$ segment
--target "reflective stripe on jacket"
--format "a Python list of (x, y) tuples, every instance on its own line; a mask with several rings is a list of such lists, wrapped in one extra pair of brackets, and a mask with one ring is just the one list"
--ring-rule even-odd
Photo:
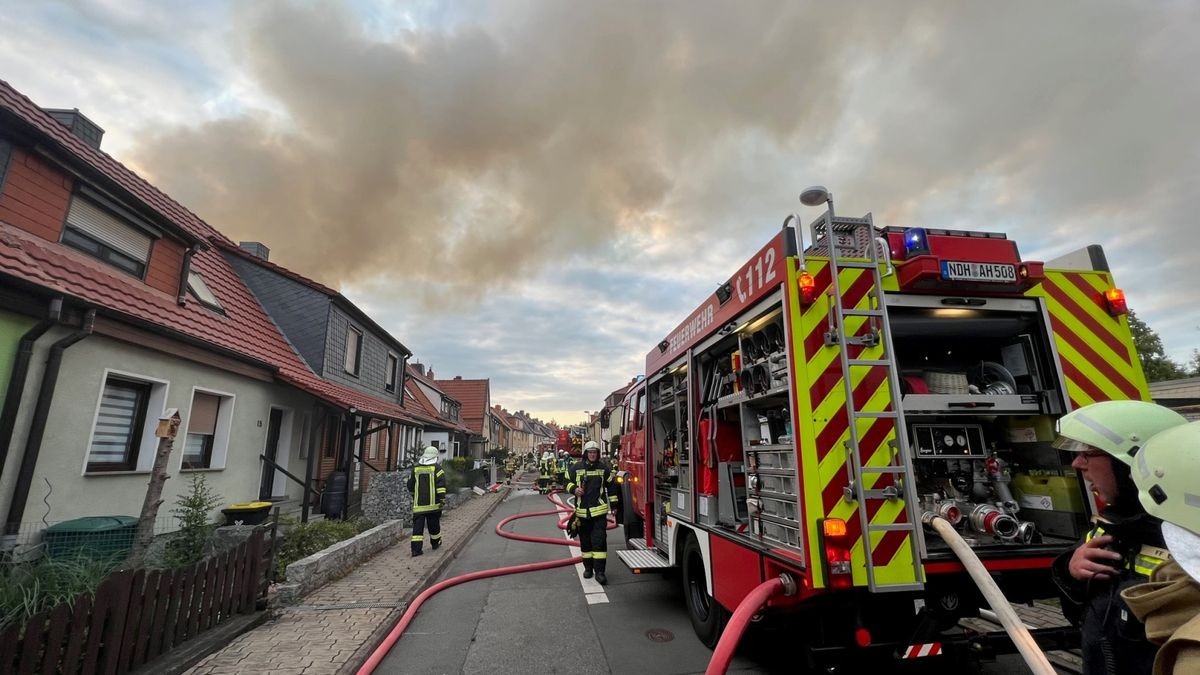
[(407, 483), (408, 488), (413, 497), (413, 513), (420, 513), (440, 510), (445, 499), (446, 491), (446, 483), (445, 474), (439, 464), (431, 465), (418, 465), (414, 467)]
[(566, 489), (568, 493), (573, 493), (576, 487), (583, 487), (584, 494), (576, 499), (575, 514), (582, 518), (592, 518), (602, 516), (610, 511), (610, 504), (615, 504), (618, 498), (615, 488), (615, 474), (605, 462), (590, 464), (586, 460), (568, 468)]
[[(1171, 560), (1171, 555), (1166, 548), (1148, 545), (1142, 545), (1136, 555), (1130, 556), (1125, 562), (1124, 568), (1138, 575), (1149, 578), (1155, 569), (1167, 561)], [(1103, 523), (1097, 523), (1095, 527), (1085, 535), (1085, 542), (1089, 541), (1095, 537), (1105, 534)]]

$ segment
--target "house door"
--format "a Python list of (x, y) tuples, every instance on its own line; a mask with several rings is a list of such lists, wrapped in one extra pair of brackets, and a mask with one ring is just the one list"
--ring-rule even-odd
[[(263, 454), (272, 462), (277, 462), (278, 448), (283, 416), (283, 410), (274, 408), (270, 410), (266, 446)], [(274, 465), (264, 462), (260, 487), (259, 500), (269, 500), (272, 496), (275, 473)]]

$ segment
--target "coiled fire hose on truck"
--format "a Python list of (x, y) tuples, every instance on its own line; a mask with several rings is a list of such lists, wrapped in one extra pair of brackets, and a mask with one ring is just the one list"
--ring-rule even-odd
[(996, 615), (1031, 671), (1037, 675), (1055, 675), (1055, 671), (1042, 651), (973, 550), (962, 538), (954, 527), (945, 518), (927, 513), (923, 520), (927, 526), (933, 529), (949, 546), (962, 563)]
[[(503, 567), (477, 571), (446, 579), (424, 590), (407, 608), (397, 623), (357, 672), (357, 675), (370, 675), (381, 663), (415, 618), (422, 605), (433, 596), (445, 589), (474, 580), (576, 565), (582, 561), (581, 555), (569, 558)], [(559, 522), (558, 527), (564, 530), (573, 510), (553, 493), (546, 497), (557, 507), (551, 510), (517, 514), (504, 518), (495, 527), (496, 534), (509, 539), (543, 544), (572, 546), (578, 543), (573, 540), (514, 533), (503, 529), (505, 525), (519, 519), (538, 516), (566, 514)], [(610, 519), (606, 529), (616, 528), (615, 521)]]

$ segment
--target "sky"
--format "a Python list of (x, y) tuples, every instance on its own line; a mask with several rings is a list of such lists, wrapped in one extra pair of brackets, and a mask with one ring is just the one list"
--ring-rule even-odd
[(492, 401), (562, 422), (576, 422), (642, 369), (646, 353), (772, 236), (808, 184), (828, 185), (842, 214), (873, 213), (876, 224), (1001, 231), (1017, 241), (1025, 260), (1051, 259), (1087, 244), (1102, 244), (1134, 311), (1162, 336), (1169, 356), (1184, 362), (1200, 343), (1200, 285), (1193, 270), (1200, 191), (1200, 77), (1200, 4), (1187, 1), (938, 2), (626, 1), (211, 2), (96, 0), (0, 1), (0, 76), (44, 107), (76, 107), (106, 130), (103, 147), (235, 240), (264, 241), (274, 261), (340, 289), (443, 377), (491, 378)]

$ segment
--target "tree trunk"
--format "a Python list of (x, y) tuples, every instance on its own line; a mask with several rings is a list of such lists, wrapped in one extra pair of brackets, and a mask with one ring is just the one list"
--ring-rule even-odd
[(169, 477), (166, 470), (169, 457), (173, 447), (173, 438), (159, 438), (155, 458), (144, 501), (139, 518), (135, 540), (127, 562), (129, 567), (136, 567), (142, 564), (146, 553), (154, 537), (154, 528), (159, 508), (163, 501), (161, 497), (164, 484)]

